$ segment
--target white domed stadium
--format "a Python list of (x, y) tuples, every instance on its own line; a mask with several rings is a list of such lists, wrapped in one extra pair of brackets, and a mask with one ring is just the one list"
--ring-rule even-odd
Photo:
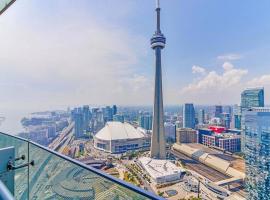
[(101, 129), (94, 137), (94, 147), (100, 150), (102, 150), (111, 153), (123, 153), (130, 150), (140, 149), (147, 148), (150, 146), (150, 135), (147, 134), (140, 129), (136, 128), (134, 128), (131, 124), (127, 123), (118, 122), (114, 121), (116, 122), (107, 122), (104, 128)]

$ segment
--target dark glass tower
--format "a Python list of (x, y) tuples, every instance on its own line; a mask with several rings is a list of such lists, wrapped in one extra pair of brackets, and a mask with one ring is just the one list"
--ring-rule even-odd
[(162, 84), (162, 80), (161, 57), (161, 50), (165, 47), (166, 39), (162, 33), (160, 27), (160, 5), (159, 0), (157, 0), (156, 10), (157, 18), (157, 27), (156, 31), (151, 39), (151, 46), (153, 50), (154, 48), (155, 54), (155, 81), (154, 102), (153, 123), (151, 143), (151, 150), (150, 154), (152, 158), (165, 159), (166, 157), (165, 135), (164, 132), (164, 120), (163, 101)]

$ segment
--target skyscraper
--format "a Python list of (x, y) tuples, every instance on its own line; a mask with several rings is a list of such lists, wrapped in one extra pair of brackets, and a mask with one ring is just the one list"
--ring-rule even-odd
[(233, 106), (233, 126), (235, 129), (239, 129), (240, 131), (241, 127), (241, 108), (240, 106), (236, 104), (236, 105)]
[(156, 31), (151, 39), (151, 46), (153, 50), (154, 48), (156, 60), (155, 63), (155, 82), (154, 103), (153, 120), (153, 124), (151, 142), (151, 150), (150, 154), (152, 158), (166, 159), (166, 155), (165, 137), (164, 130), (164, 120), (163, 101), (162, 84), (162, 80), (161, 57), (161, 50), (165, 47), (166, 41), (166, 39), (162, 33), (160, 27), (160, 5), (159, 0), (157, 0), (156, 10), (157, 22), (156, 26), (157, 30)]
[(200, 109), (198, 115), (198, 121), (200, 125), (204, 124), (205, 122), (205, 110), (204, 109)]
[(169, 143), (175, 143), (176, 141), (176, 125), (172, 123), (168, 122), (166, 122), (164, 123), (165, 135), (166, 141)]
[(84, 105), (83, 108), (83, 126), (84, 130), (89, 131), (89, 127), (90, 129), (89, 125), (91, 117), (91, 113), (90, 112), (89, 107), (88, 105)]
[[(245, 117), (242, 113), (249, 109), (253, 107), (264, 107), (264, 88), (260, 87), (256, 88), (250, 88), (246, 89), (241, 93), (241, 128), (243, 129), (245, 126)], [(242, 131), (242, 135), (241, 148), (243, 152), (245, 145), (245, 138), (243, 130)]]
[(221, 105), (216, 105), (215, 107), (215, 111), (214, 115), (215, 113), (215, 117), (219, 118), (223, 117), (222, 116), (223, 109)]
[(194, 107), (192, 103), (186, 103), (185, 105), (184, 103), (183, 110), (183, 127), (186, 128), (190, 128), (194, 129), (195, 127), (195, 111)]
[(105, 123), (109, 121), (113, 121), (113, 108), (109, 107), (111, 106), (107, 106), (101, 110), (103, 110), (103, 115)]
[(264, 107), (264, 88), (258, 87), (260, 88), (251, 88), (244, 90), (241, 94), (241, 108), (243, 109), (247, 109), (253, 107)]
[(114, 104), (112, 108), (113, 110), (113, 115), (116, 115), (117, 113), (117, 106), (115, 105)]
[(265, 108), (259, 107), (257, 108), (253, 108), (247, 111), (243, 112), (244, 123), (243, 130), (245, 141), (244, 151), (245, 155), (246, 169), (246, 189), (248, 193), (247, 199), (251, 200), (266, 199), (270, 199), (270, 158), (269, 160), (270, 154), (270, 108)]
[(231, 118), (229, 113), (222, 113), (222, 126), (223, 126), (228, 129), (230, 128), (230, 126)]
[(83, 125), (84, 125), (83, 121), (84, 123), (83, 118), (83, 114), (80, 112), (78, 112), (74, 114), (74, 120), (75, 124), (74, 127), (75, 133), (75, 137), (78, 138), (82, 137), (84, 134), (84, 129)]
[(147, 130), (151, 130), (152, 128), (152, 116), (148, 114), (142, 114), (139, 118), (139, 123), (140, 127), (141, 127)]

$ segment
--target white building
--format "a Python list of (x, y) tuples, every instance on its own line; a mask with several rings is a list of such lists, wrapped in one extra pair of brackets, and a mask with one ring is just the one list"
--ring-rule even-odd
[(113, 122), (107, 122), (104, 128), (101, 129), (94, 137), (94, 147), (101, 150), (111, 153), (123, 153), (127, 151), (132, 150), (144, 148), (148, 148), (150, 145), (150, 136), (139, 129), (134, 128), (133, 126), (128, 123), (124, 123), (115, 121)]
[(146, 171), (150, 176), (152, 180), (153, 181), (157, 184), (163, 184), (172, 182), (176, 182), (180, 180), (181, 176), (181, 175), (184, 171), (171, 162), (167, 160), (162, 160), (154, 159), (147, 157), (142, 157), (138, 159), (139, 163)]

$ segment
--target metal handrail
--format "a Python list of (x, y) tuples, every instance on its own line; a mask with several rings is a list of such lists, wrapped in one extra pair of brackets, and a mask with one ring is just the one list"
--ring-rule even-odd
[(112, 176), (105, 173), (100, 170), (97, 169), (89, 166), (83, 163), (69, 157), (59, 153), (43, 146), (34, 142), (21, 137), (12, 135), (5, 133), (0, 132), (0, 134), (1, 134), (15, 138), (19, 140), (27, 142), (33, 145), (50, 153), (54, 155), (70, 162), (74, 164), (98, 175), (117, 184), (137, 193), (147, 198), (155, 200), (163, 200), (165, 199), (154, 194), (140, 188), (124, 181)]
[(13, 3), (17, 0), (12, 0), (1, 10), (0, 11), (0, 15), (2, 15)]
[(10, 192), (7, 188), (4, 183), (2, 183), (1, 179), (0, 181), (0, 199), (3, 200), (14, 200), (14, 198)]

